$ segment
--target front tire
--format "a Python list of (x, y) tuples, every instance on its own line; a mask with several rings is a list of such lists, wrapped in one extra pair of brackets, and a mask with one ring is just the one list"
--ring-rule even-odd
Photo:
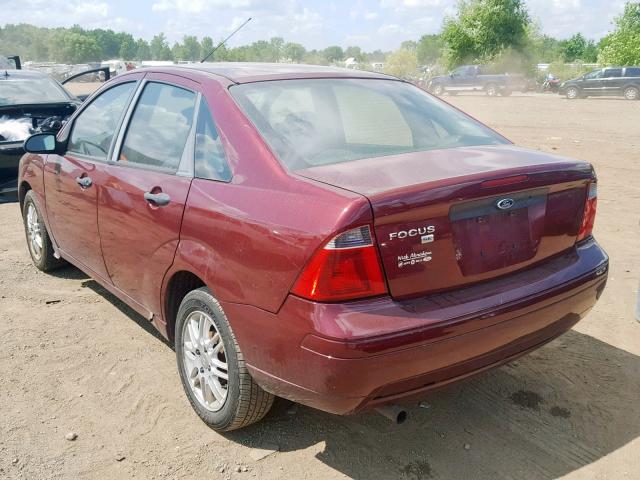
[(222, 307), (207, 288), (203, 287), (187, 294), (181, 303), (177, 316), (175, 328), (175, 346), (178, 368), (183, 387), (192, 406), (198, 415), (208, 426), (217, 431), (230, 431), (247, 426), (262, 419), (271, 408), (274, 396), (262, 389), (251, 377), (246, 367), (243, 356)]
[(487, 96), (494, 97), (498, 95), (499, 91), (498, 86), (495, 84), (488, 84), (485, 88), (485, 92)]
[(626, 87), (623, 94), (626, 100), (636, 100), (640, 99), (640, 90), (636, 87)]
[(54, 249), (42, 216), (36, 204), (34, 191), (30, 190), (25, 195), (23, 206), (23, 221), (29, 252), (34, 265), (40, 270), (44, 272), (48, 272), (56, 269), (65, 264), (65, 261), (54, 256)]
[(578, 99), (580, 96), (580, 92), (578, 88), (576, 87), (569, 87), (566, 92), (566, 98), (570, 100)]
[(443, 86), (439, 84), (436, 84), (436, 85), (432, 87), (432, 93), (437, 96), (441, 96), (443, 95), (445, 91)]

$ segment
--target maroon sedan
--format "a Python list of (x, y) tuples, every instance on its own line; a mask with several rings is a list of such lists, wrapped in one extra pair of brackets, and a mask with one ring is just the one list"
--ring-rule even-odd
[(154, 324), (175, 346), (179, 373), (187, 395), (197, 414), (215, 430), (233, 430), (263, 418), (276, 395), (339, 415), (373, 408), (405, 418), (397, 404), (423, 397), (430, 390), (512, 360), (567, 331), (591, 309), (605, 287), (609, 259), (591, 235), (596, 207), (596, 179), (591, 164), (519, 148), (477, 121), (406, 82), (380, 74), (309, 66), (245, 64), (202, 64), (196, 66), (146, 69), (120, 75), (87, 99), (56, 137), (41, 133), (28, 138), (20, 168), (19, 191), (30, 254), (37, 268), (48, 271), (70, 261)]

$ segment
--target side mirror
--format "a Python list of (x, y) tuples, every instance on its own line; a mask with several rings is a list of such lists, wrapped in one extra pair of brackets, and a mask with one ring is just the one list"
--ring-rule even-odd
[(39, 133), (31, 136), (24, 142), (24, 150), (29, 153), (33, 153), (48, 154), (56, 152), (56, 136), (50, 133)]

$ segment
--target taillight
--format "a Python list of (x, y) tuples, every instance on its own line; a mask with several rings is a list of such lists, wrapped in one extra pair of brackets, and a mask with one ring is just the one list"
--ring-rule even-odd
[(314, 254), (298, 278), (292, 290), (295, 295), (312, 300), (324, 302), (350, 300), (384, 294), (387, 290), (377, 250), (373, 243), (370, 226), (362, 226), (342, 233), (333, 238)]
[(588, 191), (585, 203), (581, 227), (580, 227), (577, 239), (578, 242), (591, 235), (594, 226), (597, 203), (597, 184), (594, 182), (589, 184)]

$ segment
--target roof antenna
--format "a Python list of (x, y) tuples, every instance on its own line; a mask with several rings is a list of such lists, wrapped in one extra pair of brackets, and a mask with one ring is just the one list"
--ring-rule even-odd
[(246, 21), (235, 30), (227, 37), (221, 42), (206, 56), (199, 63), (203, 63), (211, 57), (215, 52), (217, 50), (222, 46), (234, 35), (248, 23), (253, 19), (250, 16)]

